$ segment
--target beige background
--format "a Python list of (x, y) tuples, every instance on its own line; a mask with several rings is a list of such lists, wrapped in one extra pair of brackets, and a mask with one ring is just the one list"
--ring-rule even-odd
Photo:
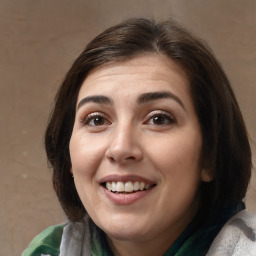
[[(12, 256), (19, 255), (32, 238), (45, 227), (64, 221), (64, 217), (51, 187), (50, 176), (43, 148), (42, 138), (55, 91), (71, 63), (84, 47), (86, 43), (98, 33), (109, 26), (126, 18), (137, 16), (155, 17), (157, 19), (164, 19), (170, 16), (174, 17), (208, 42), (221, 62), (232, 83), (246, 121), (251, 139), (256, 141), (256, 117), (255, 113), (256, 103), (255, 97), (256, 93), (255, 71), (256, 67), (256, 0), (132, 0), (128, 1), (120, 0), (15, 0), (0, 0), (0, 107), (1, 111), (0, 128), (0, 154), (1, 158), (0, 175), (0, 201), (1, 205), (0, 214), (0, 256)], [(249, 208), (256, 212), (256, 185), (252, 185), (247, 199)]]

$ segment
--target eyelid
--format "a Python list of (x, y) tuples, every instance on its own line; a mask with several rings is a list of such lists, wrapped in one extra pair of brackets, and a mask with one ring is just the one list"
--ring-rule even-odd
[(146, 120), (144, 123), (148, 123), (151, 119), (152, 118), (155, 116), (160, 115), (168, 117), (171, 121), (173, 123), (175, 123), (177, 121), (174, 115), (167, 111), (163, 110), (155, 110), (151, 112), (147, 115)]
[(174, 115), (167, 111), (163, 110), (158, 109), (160, 110), (155, 110), (151, 111), (147, 117), (149, 118), (154, 116), (155, 115), (159, 115), (157, 114), (162, 115), (160, 114), (165, 115), (173, 119), (175, 119)]
[(83, 126), (87, 125), (90, 126), (88, 123), (89, 122), (94, 118), (97, 117), (101, 117), (105, 119), (109, 124), (111, 122), (107, 120), (109, 119), (108, 118), (106, 114), (102, 112), (100, 112), (96, 111), (98, 112), (93, 112), (83, 116), (80, 119), (80, 124)]

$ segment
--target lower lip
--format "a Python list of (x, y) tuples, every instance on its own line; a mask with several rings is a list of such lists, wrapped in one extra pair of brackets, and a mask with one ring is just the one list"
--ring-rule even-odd
[(132, 193), (122, 194), (114, 193), (110, 191), (103, 187), (105, 194), (109, 200), (116, 204), (121, 205), (129, 205), (134, 203), (140, 199), (144, 198), (146, 196), (151, 192), (154, 187), (151, 188), (147, 190), (139, 191)]

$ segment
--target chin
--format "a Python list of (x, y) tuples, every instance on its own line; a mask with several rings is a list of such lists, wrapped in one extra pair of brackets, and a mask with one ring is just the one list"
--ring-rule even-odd
[(143, 237), (149, 232), (148, 228), (146, 229), (140, 220), (119, 219), (119, 220), (112, 221), (106, 225), (106, 223), (104, 223), (101, 227), (102, 230), (110, 237), (117, 240), (128, 241), (141, 239)]
[(145, 234), (144, 232), (140, 232), (135, 230), (105, 230), (107, 231), (104, 231), (107, 235), (109, 237), (112, 239), (113, 239), (121, 241), (136, 241), (141, 240), (142, 236), (144, 239)]

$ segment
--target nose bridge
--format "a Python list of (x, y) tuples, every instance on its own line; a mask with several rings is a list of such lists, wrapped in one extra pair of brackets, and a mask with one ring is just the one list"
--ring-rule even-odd
[(131, 123), (126, 123), (124, 124), (120, 124), (117, 128), (114, 134), (113, 143), (113, 147), (115, 148), (119, 148), (123, 150), (128, 150), (132, 148), (133, 140), (133, 136), (135, 132), (133, 127), (132, 127)]
[(112, 136), (109, 147), (108, 152), (108, 156), (112, 158), (114, 160), (120, 162), (124, 162), (132, 160), (138, 160), (141, 158), (142, 154), (139, 144), (139, 140), (138, 135), (136, 129), (133, 124), (131, 120), (130, 122), (124, 121), (126, 122), (119, 122), (113, 130)]

